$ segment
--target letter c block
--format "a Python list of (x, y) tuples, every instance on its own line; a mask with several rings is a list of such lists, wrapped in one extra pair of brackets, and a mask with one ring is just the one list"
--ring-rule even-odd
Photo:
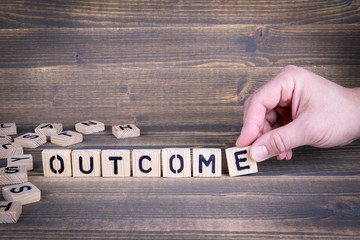
[(71, 152), (73, 152), (69, 149), (46, 149), (42, 151), (42, 159), (44, 176), (72, 176)]

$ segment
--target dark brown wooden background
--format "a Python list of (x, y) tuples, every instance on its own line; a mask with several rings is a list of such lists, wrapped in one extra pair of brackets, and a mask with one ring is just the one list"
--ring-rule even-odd
[[(93, 118), (107, 124), (107, 132), (84, 137), (84, 142), (71, 148), (91, 148), (196, 147), (220, 147), (224, 149), (234, 145), (242, 124), (242, 107), (245, 100), (254, 90), (269, 80), (285, 65), (294, 64), (308, 69), (344, 86), (359, 87), (360, 45), (360, 4), (359, 0), (230, 1), (47, 1), (0, 1), (0, 122), (17, 122), (20, 133), (31, 131), (41, 122), (62, 122), (66, 129), (73, 129), (76, 122)], [(25, 206), (19, 224), (0, 226), (1, 238), (135, 238), (187, 238), (276, 238), (347, 239), (360, 237), (360, 140), (347, 146), (330, 149), (297, 148), (292, 161), (286, 162), (271, 160), (259, 164), (259, 174), (236, 178), (224, 177), (217, 179), (115, 179), (43, 178), (40, 154), (42, 149), (56, 147), (49, 143), (39, 149), (25, 151), (34, 155), (34, 169), (29, 180), (42, 189), (42, 202)], [(135, 122), (142, 130), (142, 138), (119, 141), (111, 136), (110, 125)], [(224, 162), (224, 175), (228, 171)]]

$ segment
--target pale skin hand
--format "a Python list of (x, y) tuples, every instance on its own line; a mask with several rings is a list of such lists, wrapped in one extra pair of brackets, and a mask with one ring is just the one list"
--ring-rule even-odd
[(287, 66), (282, 69), (276, 77), (261, 87), (246, 100), (244, 107), (243, 127), (235, 145), (239, 147), (251, 145), (250, 155), (254, 160), (259, 162), (274, 156), (279, 160), (292, 158), (292, 149), (299, 146), (308, 145), (324, 148), (348, 144), (360, 137), (360, 88), (345, 88), (307, 70), (294, 66)]

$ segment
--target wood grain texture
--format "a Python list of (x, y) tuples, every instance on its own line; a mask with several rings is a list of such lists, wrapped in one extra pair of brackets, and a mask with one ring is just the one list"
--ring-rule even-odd
[(268, 1), (219, 1), (193, 1), (189, 0), (173, 1), (160, 0), (151, 2), (142, 0), (130, 1), (86, 1), (64, 2), (59, 0), (35, 2), (28, 0), (24, 1), (16, 0), (12, 1), (1, 1), (0, 6), (0, 28), (9, 28), (60, 27), (76, 28), (87, 27), (120, 27), (157, 26), (168, 25), (175, 26), (179, 25), (214, 24), (293, 24), (324, 23), (328, 24), (341, 23), (355, 23), (359, 21), (359, 0), (329, 0), (313, 1), (309, 0), (281, 1), (272, 0)]

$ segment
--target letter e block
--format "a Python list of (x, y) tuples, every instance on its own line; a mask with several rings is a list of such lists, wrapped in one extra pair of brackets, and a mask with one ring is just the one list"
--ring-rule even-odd
[(23, 183), (14, 185), (7, 186), (2, 188), (2, 193), (5, 200), (10, 201), (19, 201), (23, 205), (32, 203), (37, 202), (41, 200), (41, 193), (39, 189), (36, 186), (29, 182), (25, 182), (27, 183)]
[(221, 149), (215, 148), (194, 148), (193, 151), (193, 176), (196, 177), (221, 177), (222, 171), (222, 158)]
[(1, 130), (2, 134), (7, 135), (16, 135), (17, 133), (17, 128), (15, 123), (0, 123), (0, 132)]
[(35, 128), (35, 133), (42, 135), (49, 136), (57, 135), (59, 133), (63, 131), (63, 125), (60, 123), (43, 123), (41, 124)]
[(2, 144), (11, 143), (12, 139), (10, 136), (4, 135), (0, 135), (0, 144)]
[(103, 177), (128, 177), (131, 175), (130, 154), (130, 150), (102, 150), (101, 152), (102, 174)]
[(105, 127), (104, 123), (94, 120), (88, 120), (90, 121), (86, 121), (78, 123), (75, 126), (76, 131), (77, 131), (84, 134), (89, 134), (98, 132), (105, 131)]
[(23, 153), (23, 147), (20, 145), (16, 143), (8, 143), (0, 145), (0, 159), (2, 158), (6, 158), (10, 156), (18, 155), (22, 155)]
[(136, 125), (132, 124), (129, 124), (125, 125), (117, 125), (112, 127), (112, 132), (115, 137), (119, 139), (125, 138), (136, 137), (140, 136), (140, 130)]
[(72, 176), (71, 149), (46, 149), (42, 151), (42, 160), (44, 176), (52, 176), (67, 177)]
[(138, 177), (161, 177), (161, 150), (159, 149), (134, 149), (132, 152), (132, 162), (133, 176)]
[(101, 176), (101, 150), (97, 149), (93, 149), (89, 150), (73, 150), (72, 153), (72, 157), (73, 175), (74, 177), (91, 176)]
[(22, 206), (21, 202), (9, 202), (1, 201), (0, 204), (0, 223), (16, 223), (18, 220), (22, 212)]
[(50, 137), (51, 144), (52, 143), (61, 146), (66, 147), (64, 146), (69, 146), (74, 144), (79, 143), (83, 141), (83, 135), (80, 133), (72, 131), (65, 131), (61, 132), (56, 135)]
[(247, 146), (249, 147), (240, 148), (236, 147), (228, 148), (226, 150), (226, 154), (227, 162), (229, 170), (229, 175), (232, 176), (246, 175), (258, 172), (257, 163), (250, 158), (249, 153), (249, 148), (251, 147)]
[(28, 171), (33, 170), (33, 158), (31, 154), (26, 154), (24, 155), (20, 155), (12, 156), (7, 158), (7, 166), (25, 166), (26, 170)]
[(8, 167), (0, 168), (0, 185), (7, 185), (14, 184), (23, 183), (28, 181), (28, 177), (26, 167), (24, 166), (6, 166)]
[(190, 148), (164, 148), (166, 149), (162, 149), (162, 165), (163, 177), (191, 177), (191, 152)]
[(25, 134), (20, 136), (14, 139), (14, 143), (15, 142), (21, 145), (22, 147), (27, 148), (36, 148), (46, 143), (46, 137), (47, 136), (38, 134), (32, 133), (27, 133)]

